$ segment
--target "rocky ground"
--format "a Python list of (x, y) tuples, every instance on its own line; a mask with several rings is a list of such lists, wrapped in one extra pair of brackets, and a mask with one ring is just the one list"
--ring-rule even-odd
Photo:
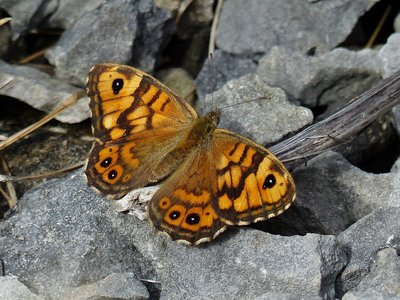
[[(377, 120), (345, 146), (321, 154), (292, 171), (297, 187), (297, 200), (288, 211), (276, 218), (245, 227), (232, 228), (210, 243), (195, 247), (184, 246), (154, 232), (146, 221), (120, 211), (116, 205), (87, 188), (81, 168), (58, 178), (14, 183), (19, 202), (10, 210), (5, 199), (0, 198), (0, 299), (348, 299), (400, 299), (400, 162), (399, 158), (400, 108), (396, 106), (389, 114)], [(270, 145), (331, 114), (354, 97), (400, 69), (400, 4), (393, 0), (340, 0), (322, 1), (224, 0), (216, 33), (216, 47), (213, 60), (207, 59), (208, 41), (216, 4), (213, 0), (193, 1), (182, 14), (176, 0), (16, 1), (0, 0), (0, 18), (12, 17), (11, 21), (0, 26), (0, 138), (4, 139), (41, 118), (73, 93), (83, 88), (88, 70), (96, 62), (117, 62), (132, 65), (152, 73), (190, 101), (203, 113), (217, 107), (231, 106), (223, 111), (220, 126), (245, 135), (264, 145)], [(14, 176), (25, 176), (63, 168), (86, 159), (92, 143), (87, 97), (32, 134), (3, 150), (1, 154)], [(370, 46), (366, 46), (382, 17), (385, 23)], [(47, 50), (29, 63), (22, 61), (42, 48)]]

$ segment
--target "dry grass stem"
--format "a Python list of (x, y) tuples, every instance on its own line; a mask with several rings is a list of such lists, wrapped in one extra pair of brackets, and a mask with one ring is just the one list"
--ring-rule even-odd
[(209, 44), (208, 53), (214, 53), (216, 37), (216, 34), (218, 26), (222, 8), (223, 0), (218, 0), (216, 9), (215, 11), (213, 20), (211, 28)]
[(382, 28), (386, 21), (392, 8), (390, 5), (385, 9), (385, 10), (378, 24), (368, 41), (365, 47), (367, 48), (371, 48), (374, 44), (377, 37), (380, 32), (381, 32)]
[(376, 119), (386, 114), (396, 105), (400, 103), (400, 71), (390, 77), (383, 80), (373, 87), (351, 101), (344, 107), (334, 114), (321, 121), (314, 124), (297, 133), (297, 134), (271, 147), (270, 150), (274, 153), (291, 168), (292, 168), (302, 163), (306, 160), (328, 150), (347, 142), (353, 138)]
[(6, 140), (0, 142), (0, 151), (6, 148), (12, 144), (26, 136), (30, 133), (37, 129), (51, 120), (59, 114), (76, 103), (79, 99), (86, 95), (86, 92), (83, 90), (72, 95), (59, 105), (51, 112), (47, 114), (47, 115), (37, 122), (27, 127), (6, 139)]
[(81, 162), (71, 166), (58, 170), (47, 172), (42, 174), (38, 174), (25, 176), (17, 177), (6, 175), (0, 175), (0, 182), (14, 182), (18, 181), (37, 180), (41, 179), (52, 178), (62, 176), (83, 166), (85, 162)]
[[(3, 197), (4, 195), (5, 193), (7, 196), (5, 198), (7, 202), (9, 207), (11, 208), (15, 206), (17, 202), (17, 195), (15, 189), (15, 188), (12, 182), (8, 182), (6, 183), (7, 193), (3, 190), (2, 191)], [(1, 157), (0, 160), (1, 166), (5, 174), (10, 175), (11, 175), (9, 168), (7, 163), (3, 157)]]
[(5, 17), (5, 18), (0, 19), (0, 26), (2, 26), (7, 23), (11, 21), (13, 19), (9, 17)]
[(30, 62), (39, 57), (40, 57), (45, 54), (45, 52), (49, 50), (49, 49), (53, 47), (54, 46), (50, 46), (46, 48), (45, 48), (34, 53), (22, 59), (17, 63), (21, 64), (25, 64)]
[(190, 5), (195, 1), (193, 0), (184, 0), (184, 1), (180, 3), (177, 14), (175, 20), (176, 23), (178, 24), (181, 18)]

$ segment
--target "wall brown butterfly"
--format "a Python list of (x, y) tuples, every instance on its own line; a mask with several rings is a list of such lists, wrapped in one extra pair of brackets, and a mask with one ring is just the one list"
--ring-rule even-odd
[(212, 240), (229, 225), (244, 225), (273, 217), (285, 211), (295, 199), (295, 184), (290, 174), (280, 161), (268, 150), (254, 142), (240, 135), (217, 127), (220, 112), (211, 112), (200, 118), (191, 106), (180, 97), (153, 77), (132, 67), (114, 64), (98, 64), (91, 69), (88, 79), (87, 87), (92, 115), (92, 124), (95, 141), (88, 160), (85, 172), (89, 185), (108, 197), (114, 199), (121, 198), (132, 190), (166, 178), (148, 205), (148, 216), (155, 228), (166, 233), (176, 240), (190, 244), (197, 244)]

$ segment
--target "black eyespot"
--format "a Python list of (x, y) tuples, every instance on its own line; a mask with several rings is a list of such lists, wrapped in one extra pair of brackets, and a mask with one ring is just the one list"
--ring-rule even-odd
[(186, 218), (186, 223), (190, 225), (194, 225), (198, 224), (200, 220), (200, 216), (199, 215), (195, 213), (193, 213), (189, 214)]
[(116, 170), (111, 170), (108, 174), (108, 178), (111, 180), (117, 177), (118, 173)]
[(179, 218), (180, 216), (180, 212), (178, 211), (172, 211), (169, 215), (170, 219), (175, 220)]
[(265, 178), (265, 180), (263, 184), (263, 189), (270, 188), (274, 187), (276, 183), (276, 179), (274, 175), (270, 174)]
[(119, 78), (117, 79), (115, 79), (112, 84), (112, 88), (115, 95), (117, 95), (119, 92), (123, 87), (124, 83), (123, 79)]
[(100, 164), (101, 167), (105, 168), (109, 166), (112, 162), (112, 158), (111, 157), (107, 157), (107, 158), (103, 160)]

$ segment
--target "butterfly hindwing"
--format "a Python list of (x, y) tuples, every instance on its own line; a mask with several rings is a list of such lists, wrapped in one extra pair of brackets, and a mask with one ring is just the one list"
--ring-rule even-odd
[(93, 67), (89, 74), (87, 84), (87, 90), (90, 101), (90, 106), (92, 113), (92, 123), (94, 136), (101, 141), (115, 141), (123, 137), (132, 135), (139, 132), (144, 131), (167, 127), (171, 127), (179, 128), (193, 119), (197, 117), (197, 114), (189, 104), (183, 100), (171, 90), (151, 76), (137, 69), (128, 66), (112, 64), (98, 64)]
[[(146, 73), (131, 67), (113, 64), (99, 64), (92, 68), (89, 75), (87, 87), (92, 115), (92, 128), (96, 141), (89, 157), (87, 166), (85, 171), (90, 185), (112, 198), (121, 197), (134, 188), (139, 187), (158, 180), (168, 175), (179, 161), (168, 164), (162, 163), (163, 159), (173, 150), (183, 137), (188, 125), (193, 119), (198, 118), (196, 112), (183, 100), (168, 88)], [(156, 168), (162, 164), (161, 170)]]
[(211, 240), (225, 229), (226, 225), (219, 218), (211, 204), (216, 192), (216, 188), (215, 181), (212, 180), (215, 176), (211, 163), (210, 153), (200, 148), (190, 154), (180, 166), (162, 185), (150, 202), (148, 207), (150, 220), (157, 230), (164, 232), (171, 236), (173, 240), (176, 240), (191, 244), (197, 244)]

